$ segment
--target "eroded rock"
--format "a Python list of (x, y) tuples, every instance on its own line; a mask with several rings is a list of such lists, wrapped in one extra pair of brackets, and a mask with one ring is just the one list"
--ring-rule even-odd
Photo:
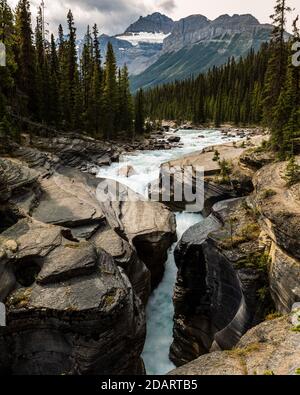
[(300, 333), (292, 330), (294, 327), (294, 318), (299, 316), (300, 310), (298, 309), (291, 314), (275, 320), (265, 322), (257, 326), (244, 335), (235, 348), (231, 351), (215, 352), (202, 356), (196, 360), (186, 365), (171, 372), (170, 375), (296, 375), (299, 370), (300, 362)]
[(260, 231), (255, 218), (245, 205), (244, 199), (237, 199), (219, 203), (214, 207), (212, 215), (199, 224), (195, 225), (184, 234), (175, 252), (175, 258), (178, 269), (178, 274), (174, 297), (175, 312), (174, 329), (174, 341), (172, 345), (170, 355), (173, 362), (178, 366), (188, 362), (213, 349), (230, 349), (236, 344), (244, 333), (264, 316), (264, 300), (259, 300), (258, 291), (267, 284), (267, 266), (264, 256), (266, 246), (260, 244), (259, 239)]
[(121, 184), (113, 182), (113, 185), (117, 187), (119, 193), (117, 199), (109, 194), (104, 196), (106, 190), (106, 186), (111, 186), (112, 181), (106, 179), (104, 184), (98, 192), (97, 196), (102, 209), (111, 228), (124, 239), (130, 242), (136, 248), (139, 258), (144, 262), (151, 273), (151, 280), (153, 288), (159, 284), (164, 272), (164, 264), (167, 259), (167, 252), (176, 239), (176, 224), (175, 215), (167, 207), (160, 203), (156, 202), (147, 201), (129, 188)]
[(80, 242), (70, 241), (65, 229), (55, 226), (43, 224), (34, 220), (28, 219), (21, 221), (0, 236), (0, 295), (7, 308), (7, 327), (0, 329), (0, 371), (9, 374), (85, 374), (138, 374), (143, 372), (143, 365), (140, 358), (145, 338), (145, 319), (144, 310), (140, 300), (136, 295), (124, 271), (116, 265), (111, 255), (89, 242)]

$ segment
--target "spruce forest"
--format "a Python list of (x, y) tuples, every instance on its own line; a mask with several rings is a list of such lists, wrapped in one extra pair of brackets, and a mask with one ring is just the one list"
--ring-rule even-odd
[(292, 61), (294, 53), (292, 45), (300, 40), (297, 17), (293, 24), (293, 33), (288, 39), (285, 33), (286, 25), (286, 15), (290, 10), (285, 1), (278, 0), (272, 17), (274, 28), (270, 43), (263, 44), (258, 54), (251, 50), (247, 57), (239, 60), (229, 59), (227, 64), (219, 68), (215, 67), (205, 74), (183, 81), (179, 81), (154, 88), (145, 93), (146, 113), (153, 119), (187, 121), (204, 125), (213, 123), (217, 127), (226, 122), (232, 123), (236, 125), (261, 125), (269, 128), (271, 132), (271, 148), (275, 149), (282, 156), (288, 156), (299, 147), (300, 129), (300, 68), (293, 65)]
[(9, 133), (17, 138), (19, 129), (18, 119), (27, 119), (47, 125), (61, 131), (74, 131), (83, 132), (94, 137), (110, 140), (118, 136), (125, 139), (134, 137), (145, 131), (145, 116), (152, 121), (163, 120), (190, 121), (199, 125), (213, 124), (218, 128), (224, 121), (239, 125), (262, 125), (268, 127), (272, 133), (271, 143), (273, 148), (284, 156), (296, 149), (300, 131), (300, 68), (292, 66), (293, 44), (299, 40), (298, 17), (294, 22), (293, 34), (288, 37), (286, 33), (286, 16), (290, 9), (286, 5), (286, 1), (278, 0), (272, 17), (274, 28), (270, 43), (263, 44), (259, 52), (251, 51), (245, 59), (229, 59), (227, 64), (221, 67), (214, 67), (206, 73), (183, 81), (178, 81), (154, 88), (145, 92), (141, 90), (133, 97), (130, 91), (129, 75), (126, 65), (118, 70), (112, 44), (108, 44), (106, 58), (102, 60), (99, 43), (99, 31), (97, 25), (87, 28), (82, 53), (79, 60), (76, 45), (76, 28), (71, 10), (67, 16), (68, 31), (64, 32), (61, 24), (58, 29), (58, 39), (52, 33), (50, 42), (45, 38), (41, 8), (37, 17), (35, 30), (33, 33), (29, 0), (20, 0), (15, 11), (11, 10), (6, 0), (0, 0), (0, 40), (5, 43), (7, 54), (7, 67), (0, 69), (0, 130), (3, 135)]
[[(128, 72), (126, 65), (121, 69), (117, 69), (115, 57), (111, 43), (109, 43), (106, 58), (103, 64), (99, 46), (99, 33), (97, 25), (87, 28), (82, 53), (79, 60), (76, 45), (76, 29), (73, 16), (70, 10), (67, 16), (68, 31), (64, 32), (61, 24), (58, 29), (58, 39), (52, 33), (50, 42), (46, 39), (42, 19), (42, 8), (39, 9), (34, 33), (32, 26), (29, 0), (20, 0), (15, 11), (10, 8), (6, 0), (0, 0), (0, 40), (6, 45), (7, 61), (7, 67), (0, 67), (0, 129), (2, 134), (9, 132), (13, 135), (18, 136), (18, 119), (27, 118), (35, 122), (39, 122), (62, 131), (72, 131), (85, 132), (94, 137), (112, 139), (121, 131), (131, 138), (135, 131), (140, 134), (143, 130), (144, 121), (143, 114), (139, 113), (139, 100), (136, 107), (130, 92)], [(137, 122), (133, 121), (136, 113)]]

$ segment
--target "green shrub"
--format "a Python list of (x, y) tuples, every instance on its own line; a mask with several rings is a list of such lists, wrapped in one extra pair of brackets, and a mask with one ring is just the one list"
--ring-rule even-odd
[(274, 190), (270, 189), (265, 189), (267, 190), (262, 191), (261, 196), (262, 199), (267, 199), (272, 197), (276, 195), (277, 194)]
[(288, 187), (292, 186), (298, 182), (300, 181), (300, 167), (296, 161), (295, 156), (291, 156), (291, 157), (287, 165), (284, 178), (286, 181)]
[(215, 162), (219, 162), (220, 158), (220, 154), (218, 150), (215, 150), (213, 160)]

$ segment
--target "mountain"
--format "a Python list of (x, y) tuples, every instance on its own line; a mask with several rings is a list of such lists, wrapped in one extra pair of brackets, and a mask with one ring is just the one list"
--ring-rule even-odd
[(121, 67), (126, 63), (130, 74), (133, 75), (139, 74), (149, 67), (153, 63), (158, 59), (163, 48), (163, 41), (170, 35), (175, 23), (173, 20), (162, 14), (158, 13), (154, 13), (145, 17), (141, 17), (127, 28), (124, 33), (112, 37), (105, 35), (100, 35), (100, 44), (103, 57), (106, 55), (107, 43), (111, 42), (113, 46), (118, 66)]
[(223, 15), (212, 21), (202, 15), (193, 15), (182, 19), (175, 23), (171, 34), (164, 39), (163, 46), (158, 58), (144, 71), (138, 75), (132, 77), (132, 88), (134, 91), (141, 87), (146, 88), (178, 79), (183, 79), (201, 73), (214, 66), (218, 66), (226, 63), (229, 57), (233, 57), (237, 58), (245, 55), (252, 48), (258, 50), (263, 42), (268, 41), (273, 27), (267, 24), (260, 24), (258, 20), (250, 14), (242, 15), (232, 15), (234, 16)]
[(140, 18), (126, 29), (125, 34), (130, 33), (137, 33), (142, 32), (155, 33), (160, 32), (166, 34), (170, 33), (172, 31), (175, 22), (170, 18), (158, 12), (152, 14), (145, 17), (140, 16)]

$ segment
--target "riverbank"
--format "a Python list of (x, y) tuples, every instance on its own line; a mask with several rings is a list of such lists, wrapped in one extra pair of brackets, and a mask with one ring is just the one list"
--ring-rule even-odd
[[(35, 145), (16, 146), (0, 159), (0, 208), (1, 222), (0, 245), (0, 301), (6, 303), (8, 327), (0, 330), (0, 371), (15, 374), (40, 374), (44, 372), (58, 374), (140, 374), (145, 372), (141, 358), (143, 349), (149, 373), (165, 373), (173, 367), (169, 359), (169, 348), (173, 340), (173, 314), (175, 310), (174, 344), (172, 348), (172, 360), (176, 362), (198, 357), (202, 346), (194, 331), (193, 321), (200, 329), (198, 317), (206, 303), (199, 293), (207, 272), (193, 271), (202, 265), (202, 261), (189, 263), (190, 257), (201, 257), (203, 240), (196, 239), (209, 227), (207, 222), (199, 224), (199, 231), (191, 232), (190, 226), (201, 221), (200, 214), (177, 214), (178, 221), (176, 230), (175, 214), (163, 204), (140, 201), (103, 205), (96, 197), (97, 180), (91, 173), (103, 178), (113, 179), (140, 194), (145, 194), (149, 183), (159, 177), (160, 167), (165, 162), (192, 160), (192, 164), (205, 162), (210, 171), (216, 171), (212, 147), (217, 148), (222, 155), (236, 164), (230, 186), (215, 185), (208, 177), (205, 186), (208, 215), (215, 201), (252, 193), (245, 189), (246, 184), (253, 188), (252, 180), (256, 171), (247, 165), (261, 161), (260, 153), (248, 154), (246, 149), (260, 143), (249, 136), (229, 136), (213, 129), (201, 132), (184, 130), (176, 133), (166, 131), (165, 138), (180, 136), (180, 143), (170, 149), (143, 150), (125, 153), (124, 160), (136, 171), (121, 175), (117, 157), (119, 147), (107, 147), (94, 140), (60, 138), (37, 140)], [(292, 268), (298, 266), (283, 253), (287, 249), (297, 252), (297, 234), (288, 234), (293, 243), (286, 243), (279, 231), (278, 214), (270, 215), (270, 204), (264, 206), (264, 214), (272, 224), (274, 261), (272, 275), (272, 295), (279, 295), (278, 299), (285, 310), (298, 294), (292, 295), (287, 287), (297, 277)], [(243, 290), (236, 286), (234, 309), (228, 312), (224, 307), (223, 322), (211, 320), (214, 329), (210, 335), (213, 339), (215, 328), (231, 322), (234, 310), (243, 298)], [(179, 264), (176, 238), (190, 230), (191, 237)], [(222, 275), (210, 283), (210, 275), (206, 283), (212, 285), (218, 295), (228, 295), (222, 288)], [(181, 278), (175, 289), (174, 308), (172, 304), (173, 285), (177, 275), (173, 253), (176, 246), (177, 264)], [(221, 225), (228, 222), (228, 216), (215, 214), (208, 221)], [(254, 287), (249, 294), (253, 304), (259, 306)], [(292, 197), (292, 207), (298, 199), (297, 192), (282, 191)], [(176, 347), (179, 331), (186, 348)], [(229, 270), (223, 270), (225, 278), (236, 275), (229, 265)], [(247, 285), (254, 274), (243, 268), (248, 273), (244, 280)], [(223, 257), (213, 269), (224, 268)], [(283, 260), (288, 267), (288, 273), (279, 265)], [(224, 337), (217, 337), (217, 345), (223, 344)], [(231, 290), (238, 282), (234, 281), (229, 283)], [(207, 268), (213, 261), (209, 259), (204, 264)], [(145, 308), (151, 295), (146, 318)], [(269, 171), (278, 177), (281, 171)], [(261, 193), (271, 186), (261, 186)], [(152, 295), (150, 289), (160, 284)], [(157, 330), (157, 321), (164, 326)], [(246, 173), (247, 183), (241, 182)], [(197, 314), (189, 316), (192, 308)], [(145, 348), (147, 324), (149, 329)], [(243, 320), (240, 328), (247, 328)], [(220, 303), (213, 298), (212, 305)], [(164, 276), (165, 261), (168, 268)], [(290, 223), (286, 217), (287, 230)], [(232, 306), (231, 302), (222, 306)], [(263, 167), (267, 159), (263, 158)]]
[[(288, 163), (275, 161), (273, 153), (253, 147), (235, 158), (227, 180), (223, 181), (214, 177), (206, 177), (205, 192), (205, 201), (212, 198), (211, 203), (205, 212), (207, 216), (202, 223), (194, 226), (184, 234), (175, 251), (175, 259), (178, 271), (174, 295), (175, 316), (174, 321), (174, 341), (171, 348), (171, 360), (180, 367), (171, 374), (196, 374), (200, 375), (223, 374), (297, 374), (299, 362), (299, 337), (297, 325), (298, 314), (290, 315), (293, 305), (300, 301), (300, 265), (299, 256), (300, 246), (299, 233), (300, 185), (296, 178), (292, 185), (287, 184), (285, 175)], [(207, 156), (205, 152), (184, 158), (180, 163), (183, 167), (188, 161), (201, 165)], [(214, 190), (218, 183), (235, 193), (234, 199), (224, 198), (224, 189)], [(283, 354), (285, 363), (278, 363)], [(296, 156), (296, 161), (300, 164), (300, 157)], [(210, 158), (207, 164), (209, 170)]]
[[(182, 168), (190, 166), (197, 167), (204, 167), (205, 176), (215, 175), (221, 170), (217, 160), (214, 160), (216, 151), (219, 153), (219, 160), (225, 160), (231, 162), (236, 160), (245, 152), (251, 148), (259, 147), (263, 141), (267, 140), (268, 136), (264, 134), (258, 134), (250, 135), (252, 134), (246, 136), (246, 138), (242, 137), (240, 141), (235, 141), (231, 143), (222, 143), (210, 146), (198, 151), (183, 156), (177, 159), (164, 163), (170, 167), (178, 167)], [(238, 134), (232, 136), (236, 138)]]

